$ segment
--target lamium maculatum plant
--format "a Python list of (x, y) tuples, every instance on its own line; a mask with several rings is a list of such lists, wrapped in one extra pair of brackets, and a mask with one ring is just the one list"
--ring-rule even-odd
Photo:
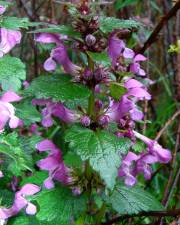
[[(8, 16), (8, 8), (12, 4), (5, 1), (0, 1), (0, 83), (1, 87), (0, 108), (0, 189), (1, 193), (0, 224), (19, 225), (68, 225), (73, 224), (78, 225), (111, 224), (107, 222), (119, 215), (132, 215), (144, 212), (163, 210), (163, 207), (154, 196), (144, 189), (144, 180), (150, 180), (152, 175), (152, 166), (157, 163), (166, 164), (171, 161), (171, 152), (156, 141), (149, 138), (142, 134), (142, 127), (144, 116), (142, 108), (143, 102), (151, 100), (152, 96), (148, 89), (154, 81), (148, 79), (145, 69), (146, 57), (131, 48), (128, 41), (132, 34), (137, 32), (141, 24), (134, 20), (123, 20), (97, 15), (94, 6), (85, 1), (67, 5), (66, 9), (71, 19), (68, 25), (57, 25), (57, 23), (33, 23), (24, 18), (19, 18)], [(11, 51), (16, 52), (26, 30), (36, 26), (26, 35), (34, 35), (34, 45), (38, 50), (41, 73), (32, 79), (27, 79), (24, 61), (11, 55)]]

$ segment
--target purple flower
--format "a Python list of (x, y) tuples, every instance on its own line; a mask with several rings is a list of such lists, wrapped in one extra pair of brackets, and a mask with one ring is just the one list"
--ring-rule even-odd
[(32, 124), (29, 128), (29, 132), (36, 135), (40, 136), (42, 133), (38, 131), (38, 127), (39, 128), (37, 124), (36, 123)]
[(167, 149), (162, 148), (162, 146), (157, 143), (157, 141), (152, 140), (143, 135), (139, 134), (138, 132), (134, 131), (134, 135), (137, 136), (135, 137), (141, 140), (146, 144), (148, 148), (148, 152), (153, 156), (157, 159), (156, 160), (162, 163), (167, 163), (171, 160), (172, 156), (171, 157), (171, 152)]
[(119, 177), (125, 177), (125, 183), (127, 186), (131, 186), (135, 185), (136, 181), (137, 181), (133, 173), (134, 169), (134, 164), (132, 163), (135, 163), (139, 158), (135, 153), (131, 152), (130, 151), (124, 159), (123, 158), (122, 164), (120, 168), (118, 173)]
[(139, 158), (136, 164), (136, 168), (135, 168), (134, 172), (137, 176), (140, 173), (144, 174), (144, 178), (147, 180), (149, 180), (151, 177), (152, 172), (152, 168), (151, 168), (150, 164), (153, 164), (157, 162), (157, 158), (152, 155), (148, 153), (141, 153), (139, 156)]
[(20, 101), (22, 98), (15, 93), (11, 91), (6, 91), (8, 92), (4, 93), (0, 99), (0, 132), (2, 132), (7, 122), (9, 121), (9, 124), (10, 128), (16, 128), (19, 124), (20, 120), (15, 115), (15, 109), (13, 105), (9, 102)]
[(108, 54), (112, 61), (113, 66), (115, 66), (116, 63), (118, 58), (120, 57), (120, 55), (124, 49), (125, 48), (125, 44), (124, 41), (121, 40), (115, 35), (113, 33), (109, 39), (108, 44)]
[(1, 15), (6, 11), (6, 7), (1, 5), (0, 6), (0, 15)]
[(134, 79), (130, 79), (126, 81), (124, 85), (128, 90), (127, 94), (125, 95), (130, 96), (131, 96), (135, 97), (140, 100), (149, 100), (151, 99), (151, 95), (147, 92), (145, 86), (141, 83), (138, 81)]
[(1, 39), (0, 46), (0, 57), (2, 57), (6, 54), (16, 45), (20, 43), (21, 39), (21, 33), (18, 31), (9, 30), (5, 28), (0, 28), (0, 41)]
[[(119, 39), (116, 35), (117, 34), (112, 34), (109, 40), (108, 49), (108, 54), (112, 61), (112, 65), (115, 66), (118, 62), (119, 64), (118, 59), (120, 59), (122, 56), (124, 59), (128, 59), (131, 60), (130, 67), (130, 72), (132, 72), (134, 74), (141, 76), (145, 76), (146, 74), (144, 70), (142, 68), (141, 70), (140, 63), (138, 63), (146, 60), (146, 59), (143, 55), (139, 54), (135, 55), (134, 51), (131, 49), (125, 47), (125, 44), (123, 40)], [(124, 66), (123, 65), (119, 65), (119, 67), (118, 67), (121, 72), (122, 69), (122, 71), (124, 70)]]
[(54, 69), (54, 67), (56, 64), (57, 63), (63, 66), (63, 67), (65, 71), (66, 72), (72, 75), (74, 75), (78, 74), (81, 69), (80, 67), (72, 63), (68, 56), (67, 51), (64, 45), (59, 45), (51, 51), (51, 56), (45, 61), (44, 66), (47, 71), (51, 71), (53, 67), (53, 71), (56, 67)]
[(46, 43), (55, 43), (57, 47), (53, 48), (51, 52), (50, 57), (45, 61), (44, 66), (45, 70), (50, 71), (52, 71), (56, 69), (56, 65), (57, 63), (63, 66), (63, 67), (65, 71), (66, 72), (72, 75), (74, 75), (78, 74), (81, 69), (80, 67), (72, 63), (68, 56), (67, 51), (64, 45), (63, 44), (63, 39), (67, 39), (67, 37), (60, 35), (55, 34), (41, 33), (43, 34), (38, 34), (35, 38), (35, 39), (37, 42)]
[(122, 118), (127, 115), (130, 115), (131, 119), (137, 121), (138, 121), (142, 120), (143, 116), (143, 113), (139, 110), (138, 109), (133, 100), (128, 99), (127, 95), (124, 95), (120, 100), (119, 102), (112, 100), (111, 100), (108, 108), (105, 112), (105, 115), (109, 116), (110, 120), (110, 121), (114, 121), (118, 123), (119, 123)]
[(48, 189), (50, 189), (54, 187), (54, 183), (53, 180), (56, 180), (66, 185), (72, 182), (72, 178), (69, 175), (70, 169), (64, 165), (64, 163), (62, 159), (61, 150), (56, 147), (50, 140), (47, 139), (40, 142), (36, 145), (36, 148), (41, 152), (45, 151), (49, 151), (49, 155), (44, 159), (41, 160), (37, 162), (38, 167), (43, 170), (47, 170), (49, 172), (49, 176), (44, 182), (44, 186)]
[(45, 106), (45, 107), (42, 111), (42, 117), (43, 115), (42, 124), (45, 127), (51, 127), (53, 124), (53, 118), (52, 116), (58, 117), (58, 118), (67, 123), (71, 123), (75, 122), (79, 119), (79, 115), (75, 112), (66, 108), (62, 103), (55, 103), (53, 102), (49, 99), (33, 99), (32, 104), (34, 105)]
[(35, 40), (36, 41), (42, 43), (46, 43), (46, 44), (50, 43), (54, 43), (58, 45), (61, 44), (62, 44), (62, 36), (58, 34), (42, 33), (38, 33), (37, 35), (36, 33)]
[(14, 216), (19, 213), (20, 210), (26, 207), (26, 213), (30, 215), (34, 215), (35, 214), (37, 210), (36, 211), (36, 206), (31, 203), (24, 197), (29, 196), (30, 196), (35, 194), (40, 191), (40, 188), (37, 186), (33, 184), (27, 184), (23, 186), (20, 191), (16, 192), (15, 197), (15, 198), (14, 202), (11, 208), (7, 208), (1, 207), (0, 210), (0, 219), (4, 220), (9, 218), (10, 217)]
[(133, 59), (135, 55), (134, 51), (131, 49), (130, 48), (126, 48), (124, 41), (118, 38), (116, 34), (112, 34), (110, 38), (109, 37), (108, 48), (108, 54), (112, 61), (113, 66), (115, 66), (116, 65), (117, 61), (120, 57), (124, 57), (126, 59)]
[(80, 120), (82, 125), (86, 127), (88, 127), (90, 125), (91, 121), (89, 117), (85, 115), (86, 116), (82, 116)]
[(130, 72), (131, 72), (137, 75), (141, 76), (145, 76), (146, 74), (144, 70), (142, 69), (141, 68), (139, 62), (144, 61), (146, 61), (146, 58), (142, 55), (140, 54), (138, 54), (134, 57), (133, 62), (130, 66)]
[(110, 120), (109, 116), (108, 115), (104, 115), (100, 117), (98, 122), (99, 124), (99, 125), (103, 126), (107, 126), (109, 124)]

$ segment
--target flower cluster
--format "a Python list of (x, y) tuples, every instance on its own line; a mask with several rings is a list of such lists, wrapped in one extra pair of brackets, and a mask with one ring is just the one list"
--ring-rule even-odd
[(144, 178), (148, 181), (151, 177), (152, 170), (150, 165), (154, 163), (160, 162), (161, 163), (168, 163), (171, 159), (171, 154), (169, 150), (165, 149), (162, 148), (157, 142), (150, 139), (142, 135), (135, 131), (133, 131), (134, 136), (144, 142), (147, 146), (147, 151), (142, 152), (138, 155), (130, 151), (124, 158), (121, 166), (119, 170), (119, 176), (121, 177), (125, 177), (125, 181), (126, 185), (131, 186), (133, 186), (137, 181), (136, 176), (141, 173), (144, 174)]

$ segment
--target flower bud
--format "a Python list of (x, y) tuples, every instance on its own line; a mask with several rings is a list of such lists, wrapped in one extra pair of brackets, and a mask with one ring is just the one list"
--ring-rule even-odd
[(88, 127), (90, 125), (91, 121), (89, 117), (85, 115), (86, 116), (82, 116), (81, 119), (81, 124), (86, 127)]
[(89, 47), (94, 45), (96, 43), (96, 39), (93, 35), (89, 34), (90, 35), (87, 35), (85, 39), (87, 46), (89, 46)]
[(104, 72), (102, 68), (100, 68), (96, 70), (94, 74), (94, 76), (97, 81), (101, 81), (104, 77), (104, 73), (102, 72)]
[(88, 81), (89, 79), (90, 81), (93, 77), (93, 75), (89, 68), (86, 68), (84, 72), (83, 78)]
[(107, 126), (110, 120), (109, 116), (105, 115), (103, 117), (102, 115), (99, 119), (99, 125), (103, 126)]
[(100, 111), (98, 110), (102, 109), (103, 105), (102, 101), (98, 99), (95, 101), (95, 107), (96, 111)]
[(74, 187), (72, 190), (74, 196), (76, 196), (80, 195), (82, 191), (80, 187), (76, 186), (78, 187)]

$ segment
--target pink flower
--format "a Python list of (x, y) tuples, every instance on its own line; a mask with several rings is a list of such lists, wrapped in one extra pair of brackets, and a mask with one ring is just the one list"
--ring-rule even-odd
[(45, 127), (51, 127), (53, 124), (53, 118), (52, 116), (58, 117), (58, 118), (67, 123), (71, 123), (75, 122), (79, 119), (79, 115), (75, 112), (67, 108), (61, 103), (52, 102), (50, 99), (33, 99), (32, 104), (35, 105), (44, 106), (45, 104), (45, 108), (42, 111), (42, 117), (43, 115), (42, 124)]
[(171, 152), (167, 149), (162, 148), (162, 146), (157, 143), (157, 141), (152, 140), (143, 135), (139, 134), (138, 132), (134, 131), (134, 135), (137, 136), (135, 137), (141, 140), (147, 145), (149, 153), (153, 155), (155, 158), (156, 156), (156, 160), (162, 163), (167, 163), (171, 160), (172, 156), (171, 157)]
[(56, 69), (56, 65), (57, 63), (63, 66), (65, 72), (66, 72), (72, 75), (76, 75), (81, 69), (80, 67), (72, 63), (68, 56), (66, 48), (64, 45), (62, 40), (67, 38), (66, 36), (54, 34), (42, 33), (43, 34), (38, 34), (35, 39), (37, 42), (46, 43), (55, 43), (56, 45), (56, 47), (52, 49), (50, 56), (45, 62), (44, 65), (45, 70), (50, 71), (52, 71)]
[(108, 48), (108, 54), (112, 61), (113, 66), (115, 66), (117, 62), (118, 59), (123, 56), (126, 59), (133, 59), (135, 54), (133, 50), (128, 48), (126, 48), (124, 41), (118, 38), (116, 34), (112, 34), (110, 38), (109, 37)]
[(1, 15), (6, 11), (6, 7), (1, 5), (0, 6), (0, 15)]
[(48, 43), (46, 44), (51, 43), (56, 43), (57, 45), (62, 43), (61, 36), (62, 38), (62, 36), (58, 34), (42, 33), (38, 33), (37, 35), (36, 33), (35, 40), (36, 41), (42, 43)]
[(49, 151), (49, 155), (44, 159), (41, 160), (37, 162), (38, 167), (43, 170), (47, 170), (49, 172), (49, 176), (44, 182), (44, 186), (48, 189), (50, 189), (54, 187), (54, 184), (53, 179), (58, 181), (64, 184), (69, 184), (72, 180), (72, 179), (69, 175), (69, 173), (70, 169), (64, 165), (64, 163), (62, 159), (61, 150), (56, 147), (50, 140), (46, 139), (37, 144), (36, 147), (40, 152), (47, 151)]
[(112, 64), (115, 65), (117, 61), (117, 60), (120, 56), (120, 55), (125, 47), (125, 45), (124, 41), (120, 40), (117, 36), (113, 34), (109, 39), (108, 46), (108, 54), (112, 61)]
[(0, 178), (4, 177), (3, 173), (4, 172), (0, 171)]
[(70, 74), (74, 75), (78, 74), (81, 69), (80, 67), (72, 63), (68, 56), (67, 51), (64, 45), (59, 45), (51, 51), (51, 57), (46, 60), (44, 64), (44, 68), (48, 71), (51, 71), (56, 69), (56, 63), (57, 63), (63, 66), (65, 72), (69, 73)]
[(142, 120), (143, 116), (143, 114), (137, 107), (134, 101), (133, 100), (128, 98), (128, 95), (123, 95), (125, 96), (122, 96), (119, 102), (112, 100), (111, 100), (108, 108), (105, 112), (105, 115), (109, 116), (110, 120), (110, 121), (114, 121), (118, 123), (119, 123), (122, 118), (127, 115), (130, 115), (131, 119), (135, 121), (139, 121)]
[(0, 41), (1, 39), (0, 46), (0, 57), (2, 57), (6, 54), (14, 47), (15, 47), (15, 45), (19, 44), (21, 40), (21, 33), (19, 31), (15, 31), (4, 28), (0, 28)]
[(122, 164), (120, 168), (118, 173), (119, 177), (125, 177), (125, 183), (127, 186), (131, 186), (135, 185), (136, 181), (136, 179), (133, 173), (134, 170), (133, 163), (135, 163), (139, 158), (135, 153), (131, 152), (130, 151), (124, 159), (123, 158)]
[(20, 101), (22, 98), (15, 93), (11, 91), (6, 91), (8, 92), (4, 93), (0, 99), (0, 132), (2, 132), (7, 122), (9, 121), (9, 124), (10, 128), (16, 128), (19, 124), (20, 120), (15, 115), (15, 109), (13, 105), (9, 102)]
[(130, 72), (131, 72), (137, 75), (141, 76), (145, 76), (146, 74), (144, 70), (142, 69), (141, 68), (139, 62), (144, 61), (146, 61), (146, 58), (142, 55), (140, 54), (138, 54), (134, 57), (133, 62), (130, 66)]
[(128, 89), (127, 96), (131, 96), (135, 97), (140, 100), (149, 100), (151, 99), (151, 95), (146, 91), (146, 87), (140, 82), (134, 79), (131, 79), (127, 80), (124, 84), (124, 86)]
[(0, 219), (4, 220), (9, 218), (10, 217), (17, 215), (20, 211), (22, 209), (26, 207), (26, 213), (30, 215), (34, 215), (36, 212), (36, 206), (31, 203), (24, 197), (29, 196), (30, 196), (35, 194), (40, 191), (40, 188), (37, 186), (33, 184), (25, 184), (21, 189), (20, 191), (16, 192), (15, 197), (14, 203), (13, 204), (11, 208), (5, 208), (1, 207), (0, 210)]

